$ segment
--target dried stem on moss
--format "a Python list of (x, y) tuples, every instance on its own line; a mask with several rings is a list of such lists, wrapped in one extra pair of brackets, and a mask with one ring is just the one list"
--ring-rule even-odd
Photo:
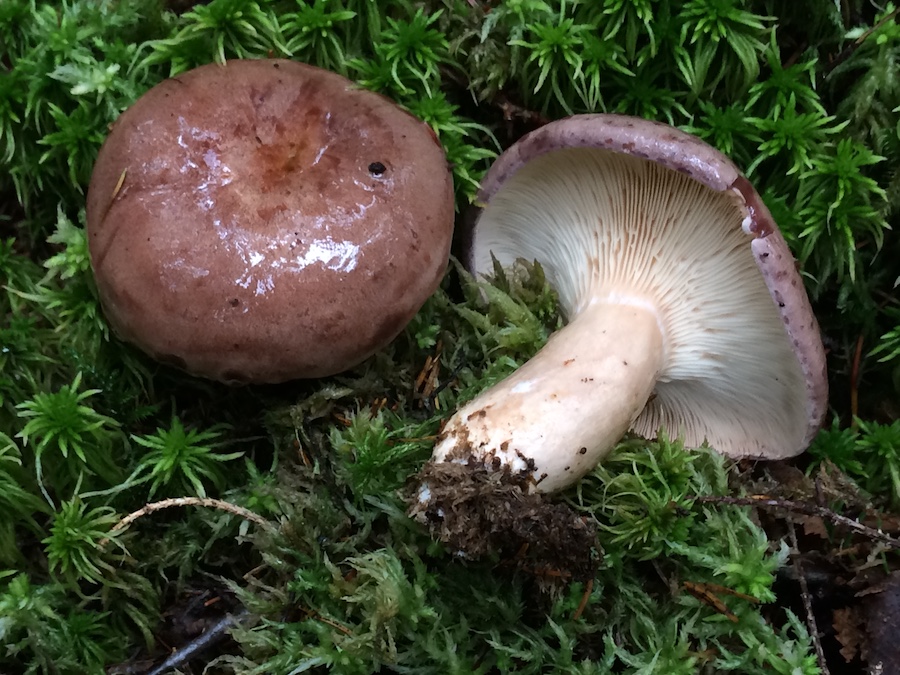
[(711, 495), (694, 497), (693, 501), (700, 503), (711, 503), (741, 506), (749, 506), (778, 511), (786, 511), (811, 516), (817, 516), (829, 521), (836, 525), (846, 527), (856, 533), (885, 544), (891, 548), (900, 550), (900, 540), (890, 536), (881, 530), (866, 526), (856, 520), (838, 514), (827, 508), (803, 502), (779, 499), (774, 499), (766, 495), (753, 495), (749, 497), (735, 497)]
[[(151, 513), (172, 507), (197, 506), (216, 509), (232, 514), (257, 524), (267, 529), (274, 529), (273, 524), (257, 514), (249, 510), (222, 500), (210, 498), (183, 497), (179, 498), (172, 498), (150, 503), (124, 517), (112, 528), (111, 532), (117, 532), (130, 526), (134, 521)], [(102, 546), (107, 543), (108, 539), (101, 541)]]

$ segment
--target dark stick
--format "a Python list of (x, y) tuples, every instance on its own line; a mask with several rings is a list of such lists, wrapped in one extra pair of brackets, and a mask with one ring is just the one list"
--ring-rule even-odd
[(800, 586), (802, 600), (806, 614), (807, 625), (814, 646), (821, 675), (830, 675), (820, 637), (809, 591), (807, 579), (803, 571), (798, 540), (793, 522), (788, 522), (792, 551), (793, 564)]
[(224, 639), (227, 635), (227, 631), (233, 626), (238, 626), (241, 620), (249, 614), (245, 608), (240, 611), (234, 615), (228, 614), (199, 636), (169, 656), (162, 664), (150, 671), (147, 675), (162, 675), (167, 672), (183, 665), (203, 651)]
[(765, 495), (755, 495), (748, 497), (708, 496), (697, 496), (692, 498), (694, 502), (705, 503), (716, 503), (740, 506), (747, 506), (792, 512), (813, 516), (817, 516), (830, 521), (834, 524), (844, 526), (853, 531), (874, 540), (879, 541), (894, 549), (900, 550), (900, 540), (894, 538), (880, 530), (866, 526), (856, 520), (840, 515), (827, 508), (807, 503), (771, 498)]
[(900, 13), (900, 7), (891, 12), (866, 31), (858, 38), (834, 57), (826, 66), (826, 74), (828, 74), (838, 66), (849, 58), (875, 31), (887, 22), (895, 19)]

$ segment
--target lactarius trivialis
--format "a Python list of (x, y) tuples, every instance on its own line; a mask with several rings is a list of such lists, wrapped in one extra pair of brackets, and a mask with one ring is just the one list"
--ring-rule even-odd
[[(731, 457), (785, 458), (803, 452), (822, 422), (827, 398), (825, 358), (819, 331), (794, 260), (763, 201), (731, 161), (701, 140), (660, 123), (613, 115), (581, 115), (549, 124), (522, 138), (496, 161), (483, 181), (479, 197), (482, 206), (469, 237), (466, 265), (476, 276), (492, 272), (492, 255), (505, 267), (520, 259), (539, 262), (558, 295), (568, 324), (553, 335), (543, 349), (511, 376), (462, 407), (446, 424), (434, 450), (431, 468), (447, 463), (474, 465), (526, 477), (532, 491), (549, 492), (568, 486), (593, 468), (628, 430), (652, 438), (661, 429), (695, 447), (705, 442)], [(427, 481), (418, 496), (425, 503), (431, 494)]]
[(287, 60), (241, 60), (203, 66), (160, 83), (119, 117), (99, 154), (90, 185), (87, 207), (90, 252), (103, 308), (116, 334), (156, 357), (195, 374), (228, 382), (272, 382), (328, 375), (352, 367), (394, 339), (437, 286), (447, 265), (454, 215), (452, 180), (445, 155), (431, 129), (384, 97), (362, 89), (337, 74)]

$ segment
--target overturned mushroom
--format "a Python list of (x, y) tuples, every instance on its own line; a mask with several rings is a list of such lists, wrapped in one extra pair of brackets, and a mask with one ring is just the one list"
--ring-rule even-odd
[[(827, 396), (825, 359), (818, 328), (791, 253), (759, 196), (730, 160), (702, 141), (663, 124), (614, 115), (584, 115), (552, 123), (526, 136), (502, 155), (486, 175), (480, 195), (483, 206), (470, 234), (467, 265), (477, 275), (491, 272), (493, 255), (506, 267), (519, 259), (538, 260), (558, 294), (568, 323), (521, 369), (461, 408), (444, 427), (424, 476), (438, 472), (443, 462), (500, 470), (527, 481), (530, 490), (548, 492), (568, 486), (593, 468), (628, 429), (652, 437), (661, 429), (695, 447), (705, 442), (732, 457), (786, 458), (804, 451), (823, 419)], [(416, 510), (427, 510), (435, 481), (423, 485)]]
[(248, 60), (201, 67), (158, 84), (119, 117), (100, 152), (91, 181), (87, 205), (90, 254), (104, 311), (117, 334), (156, 357), (199, 375), (230, 382), (272, 382), (328, 375), (355, 365), (394, 339), (439, 283), (447, 263), (453, 224), (452, 178), (442, 149), (430, 128), (383, 97), (361, 89), (337, 74), (286, 60)]

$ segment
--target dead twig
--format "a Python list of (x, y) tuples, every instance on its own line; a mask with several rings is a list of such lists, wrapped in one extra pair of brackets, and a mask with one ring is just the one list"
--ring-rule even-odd
[(433, 412), (437, 409), (437, 399), (440, 393), (454, 382), (456, 378), (467, 364), (465, 360), (461, 360), (453, 369), (445, 379), (434, 387), (430, 394), (429, 398), (425, 399), (425, 409), (429, 412)]
[[(182, 497), (162, 500), (157, 502), (150, 503), (122, 518), (111, 530), (111, 534), (126, 528), (138, 519), (151, 513), (171, 507), (197, 506), (212, 508), (230, 513), (257, 524), (267, 529), (274, 529), (273, 524), (257, 514), (245, 508), (221, 500), (210, 498)], [(105, 546), (110, 539), (106, 538), (100, 541), (100, 546)]]
[[(723, 600), (718, 597), (718, 594), (723, 587), (688, 581), (684, 581), (681, 586), (685, 591), (697, 599), (702, 603), (710, 607), (727, 618), (730, 622), (739, 623), (739, 617), (730, 610)], [(739, 595), (731, 589), (725, 588), (731, 594)]]
[(435, 393), (439, 384), (439, 379), (441, 363), (440, 359), (443, 348), (442, 340), (438, 340), (435, 349), (435, 353), (427, 357), (424, 365), (416, 379), (414, 386), (415, 392), (420, 398), (420, 405), (429, 408), (429, 410), (440, 410), (440, 405)]
[(576, 621), (581, 617), (589, 602), (593, 587), (593, 577), (589, 577), (586, 581), (583, 594), (578, 606), (575, 611), (572, 617), (572, 621)]
[(825, 69), (826, 75), (831, 73), (834, 69), (845, 61), (877, 30), (886, 23), (895, 19), (900, 13), (900, 7), (885, 16), (874, 25), (863, 33), (862, 35), (840, 52), (827, 64)]
[(196, 638), (173, 653), (161, 664), (146, 675), (163, 675), (170, 671), (181, 667), (207, 649), (227, 637), (227, 632), (231, 627), (239, 625), (249, 614), (246, 608), (234, 615), (228, 614)]
[(714, 503), (739, 506), (748, 506), (773, 510), (779, 510), (811, 516), (817, 516), (838, 525), (846, 527), (854, 532), (866, 537), (883, 543), (893, 549), (900, 550), (900, 540), (890, 536), (881, 530), (864, 525), (858, 521), (836, 513), (828, 508), (809, 503), (778, 499), (774, 499), (766, 495), (753, 495), (749, 497), (741, 497), (719, 496), (696, 496), (691, 499), (698, 503)]
[(311, 609), (301, 607), (300, 610), (309, 618), (320, 622), (348, 636), (352, 636), (353, 634), (351, 629), (339, 623), (320, 614), (316, 611)]
[(812, 601), (806, 577), (802, 567), (799, 545), (795, 527), (793, 522), (788, 521), (789, 535), (791, 540), (792, 554), (792, 563), (800, 585), (801, 597), (805, 611), (807, 627), (813, 642), (821, 675), (830, 675), (821, 641), (821, 639), (812, 605)]

